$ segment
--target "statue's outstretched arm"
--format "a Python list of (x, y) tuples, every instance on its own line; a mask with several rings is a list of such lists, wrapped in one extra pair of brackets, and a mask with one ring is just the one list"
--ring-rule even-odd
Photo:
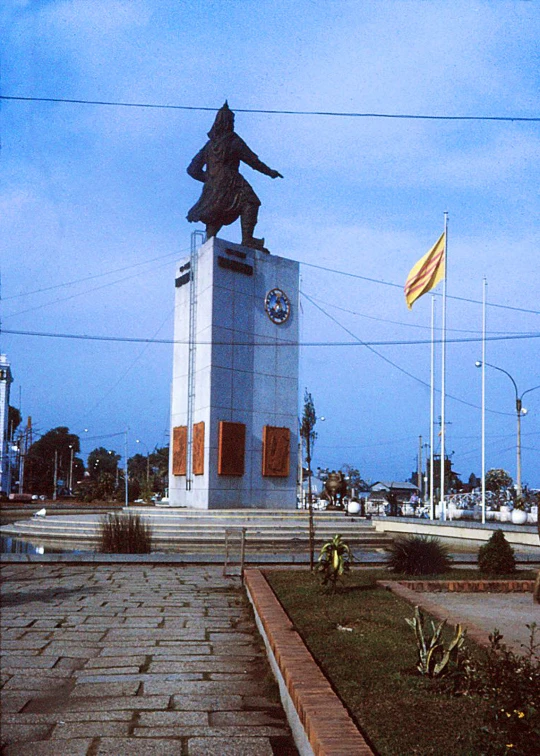
[(204, 169), (205, 164), (206, 164), (205, 147), (203, 147), (192, 160), (187, 169), (187, 173), (194, 179), (200, 181), (204, 183), (206, 180), (206, 172)]
[(260, 160), (257, 155), (253, 152), (241, 138), (237, 137), (238, 140), (239, 154), (240, 159), (252, 168), (272, 178), (283, 177), (278, 171), (272, 169)]

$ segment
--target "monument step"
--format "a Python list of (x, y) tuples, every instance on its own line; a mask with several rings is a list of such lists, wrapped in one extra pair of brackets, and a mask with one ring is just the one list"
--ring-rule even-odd
[[(187, 517), (153, 515), (147, 511), (141, 513), (151, 526), (154, 540), (158, 542), (190, 542), (196, 544), (224, 543), (228, 532), (231, 542), (238, 541), (244, 528), (247, 541), (256, 544), (297, 544), (309, 541), (309, 521), (306, 515), (293, 519), (280, 517), (278, 513), (272, 517), (242, 516), (236, 511), (234, 517), (221, 517), (217, 514), (210, 515), (192, 513)], [(43, 538), (97, 541), (102, 517), (95, 514), (69, 517), (59, 516), (29, 519), (2, 526), (0, 532), (21, 538)], [(339, 516), (318, 517), (314, 520), (316, 541), (327, 541), (338, 532), (348, 543), (370, 545), (375, 544), (384, 545), (392, 541), (389, 536), (376, 532), (372, 522)]]

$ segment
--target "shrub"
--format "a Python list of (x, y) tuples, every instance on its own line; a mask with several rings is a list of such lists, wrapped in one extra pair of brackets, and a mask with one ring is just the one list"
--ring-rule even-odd
[(487, 716), (484, 724), (482, 741), (479, 745), (479, 753), (492, 755), (512, 753), (518, 756), (527, 756), (540, 753), (540, 660), (537, 655), (538, 645), (535, 641), (536, 624), (526, 625), (530, 632), (530, 639), (523, 655), (515, 654), (506, 647), (499, 632), (495, 630), (490, 636), (490, 648), (487, 654), (487, 658), (477, 671), (477, 679), (478, 691), (488, 702)]
[(444, 573), (450, 569), (451, 559), (448, 554), (448, 549), (436, 538), (420, 536), (410, 536), (396, 538), (390, 548), (390, 556), (388, 562), (390, 569), (394, 572), (412, 575), (424, 575)]
[(478, 555), (478, 564), (480, 572), (490, 575), (496, 575), (509, 574), (514, 572), (516, 568), (514, 550), (507, 541), (502, 530), (498, 529), (493, 534), (487, 542), (487, 543), (480, 547)]
[(349, 571), (352, 560), (352, 555), (349, 546), (343, 542), (340, 535), (335, 535), (332, 540), (328, 542), (322, 547), (318, 561), (318, 570), (321, 574), (323, 586), (330, 584), (333, 593), (336, 589), (337, 581), (343, 577), (343, 575)]
[(138, 515), (130, 513), (126, 514), (110, 513), (103, 518), (100, 527), (100, 552), (105, 553), (151, 553), (152, 531), (150, 526)]

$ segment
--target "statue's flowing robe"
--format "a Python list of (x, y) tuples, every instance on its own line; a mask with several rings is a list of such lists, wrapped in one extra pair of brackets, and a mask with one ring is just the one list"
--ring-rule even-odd
[(188, 221), (193, 222), (199, 221), (212, 225), (229, 225), (238, 218), (247, 204), (260, 206), (261, 202), (251, 186), (239, 172), (240, 161), (244, 162), (252, 168), (267, 175), (271, 175), (271, 171), (235, 132), (229, 132), (217, 138), (211, 138), (193, 159), (186, 172), (193, 178), (204, 183), (203, 191), (198, 201), (190, 210), (187, 216)]

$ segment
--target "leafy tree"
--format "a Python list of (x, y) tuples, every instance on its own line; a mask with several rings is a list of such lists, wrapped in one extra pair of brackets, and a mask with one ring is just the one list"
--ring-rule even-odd
[(489, 470), (486, 474), (485, 478), (486, 482), (486, 489), (493, 492), (498, 493), (512, 486), (513, 481), (510, 475), (504, 470), (495, 468)]
[(309, 491), (309, 496), (311, 499), (311, 464), (314, 444), (317, 437), (317, 434), (314, 429), (317, 421), (317, 417), (312, 396), (305, 388), (303, 414), (300, 426), (300, 435), (304, 445), (306, 462), (308, 471)]
[(357, 493), (363, 491), (369, 491), (369, 484), (362, 478), (358, 469), (350, 464), (343, 464), (341, 468), (342, 474), (347, 480), (349, 490), (354, 489), (356, 495)]
[(478, 488), (481, 484), (481, 479), (476, 476), (475, 473), (471, 473), (468, 480), (468, 485), (472, 488)]
[(118, 467), (121, 456), (112, 450), (108, 450), (103, 447), (98, 447), (90, 452), (87, 463), (89, 475), (92, 481), (99, 481), (104, 474), (112, 475), (116, 483)]
[(310, 570), (314, 570), (314, 530), (313, 511), (312, 488), (312, 474), (311, 463), (314, 443), (317, 437), (317, 434), (314, 429), (317, 421), (316, 413), (311, 393), (308, 392), (306, 387), (304, 395), (304, 406), (302, 418), (300, 425), (300, 433), (305, 451), (305, 457), (308, 470), (308, 495), (309, 517)]
[[(66, 487), (69, 475), (72, 451), (75, 456), (80, 450), (80, 442), (78, 436), (69, 432), (67, 427), (60, 426), (49, 431), (31, 445), (26, 456), (25, 465), (25, 488), (32, 493), (52, 495), (54, 487), (55, 451), (57, 463), (57, 479), (65, 481)], [(82, 461), (74, 456), (73, 463), (74, 475), (84, 467)]]
[(169, 446), (160, 448), (156, 448), (148, 455), (136, 454), (128, 460), (128, 465), (130, 484), (134, 481), (138, 482), (140, 486), (141, 492), (144, 498), (150, 497), (154, 493), (163, 495), (167, 486), (168, 476), (169, 454)]
[(168, 485), (169, 455), (169, 445), (157, 448), (151, 453), (150, 458), (151, 471), (153, 474), (153, 490), (157, 493), (164, 495)]

